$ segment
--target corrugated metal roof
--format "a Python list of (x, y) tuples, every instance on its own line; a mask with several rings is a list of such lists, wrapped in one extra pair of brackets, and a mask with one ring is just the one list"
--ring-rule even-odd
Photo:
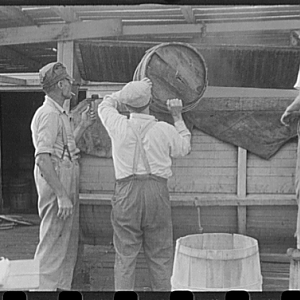
[[(271, 21), (278, 22), (283, 21), (300, 20), (300, 5), (251, 5), (247, 6), (241, 5), (235, 6), (225, 5), (221, 6), (199, 5), (190, 6), (150, 4), (143, 4), (139, 5), (85, 5), (63, 6), (28, 5), (12, 6), (0, 6), (0, 29), (28, 26), (37, 26), (55, 24), (66, 24), (72, 22), (90, 22), (114, 18), (120, 19), (124, 26), (155, 26), (196, 24), (215, 25), (232, 24), (238, 28), (241, 22), (249, 22), (249, 26), (254, 25), (261, 21)], [(204, 33), (186, 32), (181, 33), (177, 32), (165, 34), (137, 35), (128, 35), (106, 38), (107, 41), (142, 41), (155, 43), (176, 41), (180, 42), (204, 44), (258, 45), (285, 46), (290, 46), (290, 30), (285, 29), (279, 30), (266, 30), (262, 27), (255, 31), (251, 30), (243, 32), (220, 32), (216, 31), (205, 33), (205, 26), (203, 26)], [(38, 72), (38, 67), (56, 59), (56, 41), (47, 43), (14, 45), (8, 47), (0, 45), (0, 72)]]
[[(291, 49), (284, 47), (283, 48), (243, 46), (245, 47), (225, 46), (214, 46), (193, 44), (205, 60), (207, 66), (208, 80), (209, 85), (216, 86), (254, 87), (259, 88), (273, 88), (292, 89), (299, 70), (300, 54), (300, 49)], [(76, 42), (76, 56), (81, 76), (85, 81), (106, 82), (127, 82), (133, 79), (134, 73), (140, 62), (149, 49), (158, 44), (156, 43), (114, 42), (96, 42), (86, 41), (86, 42)]]

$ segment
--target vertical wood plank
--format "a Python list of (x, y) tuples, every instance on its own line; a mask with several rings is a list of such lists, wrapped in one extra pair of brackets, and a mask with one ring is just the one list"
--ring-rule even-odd
[[(80, 77), (74, 54), (74, 41), (66, 41), (62, 42), (57, 42), (57, 60), (65, 65), (70, 76), (74, 78), (76, 82), (80, 82)], [(78, 247), (78, 253), (74, 271), (74, 281), (78, 284), (84, 284), (80, 280), (82, 281), (81, 271), (84, 264), (83, 260), (84, 244), (83, 240), (81, 236), (82, 233), (80, 231), (80, 237)], [(72, 88), (72, 92), (76, 95), (70, 100), (66, 100), (64, 104), (64, 108), (67, 112), (78, 103), (78, 86), (73, 84)]]
[[(247, 150), (244, 149), (240, 147), (238, 149), (238, 160), (237, 181), (237, 195), (240, 197), (244, 197), (246, 196), (247, 178)], [(241, 234), (246, 234), (246, 227), (247, 223), (246, 216), (246, 206), (238, 206), (237, 208), (238, 222), (238, 232)]]
[(247, 207), (245, 206), (237, 206), (238, 222), (238, 233), (242, 234), (246, 234), (247, 218), (246, 220)]
[(300, 288), (300, 250), (298, 249), (289, 248), (287, 251), (287, 254), (290, 259), (290, 264), (289, 283), (289, 290), (299, 290)]
[[(65, 65), (70, 76), (74, 78), (76, 83), (80, 83), (81, 79), (74, 53), (75, 53), (74, 46), (74, 41), (66, 41), (64, 42), (58, 42), (57, 45), (57, 61), (61, 62)], [(72, 86), (72, 92), (76, 95), (72, 97), (71, 102), (70, 100), (66, 100), (64, 106), (68, 111), (78, 103), (78, 94), (79, 86), (75, 84), (75, 85)]]
[[(300, 251), (300, 204), (297, 205), (298, 210), (297, 214), (296, 229), (296, 241), (297, 249), (299, 249)], [(297, 201), (298, 202), (299, 202), (298, 198)]]
[[(4, 204), (3, 196), (2, 191), (3, 187), (2, 182), (2, 163), (1, 165), (2, 160), (1, 145), (2, 141), (1, 136), (2, 131), (0, 127), (0, 213), (2, 213), (3, 212)], [(1, 98), (0, 101), (0, 123), (1, 121), (1, 113), (2, 115), (1, 108)]]
[(203, 233), (203, 228), (201, 224), (201, 211), (200, 206), (197, 206), (198, 219), (199, 233)]

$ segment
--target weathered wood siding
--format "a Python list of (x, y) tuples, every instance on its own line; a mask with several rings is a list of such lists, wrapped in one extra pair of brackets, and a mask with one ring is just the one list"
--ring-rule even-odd
[[(194, 130), (192, 137), (192, 151), (187, 156), (179, 158), (173, 159), (173, 168), (172, 166), (173, 175), (169, 180), (169, 186), (170, 192), (191, 193), (225, 193), (232, 194), (236, 193), (237, 147), (221, 142), (215, 138), (207, 135), (198, 130)], [(84, 155), (81, 160), (81, 183), (80, 190), (85, 193), (90, 192), (99, 192), (112, 191), (114, 188), (114, 172), (112, 158), (101, 158), (93, 156)]]
[(80, 163), (81, 167), (80, 186), (80, 192), (83, 193), (113, 192), (114, 188), (114, 183), (115, 181), (114, 176), (114, 172), (113, 163), (111, 158), (101, 158), (87, 155), (83, 155)]
[[(202, 193), (235, 194), (237, 187), (237, 147), (221, 142), (214, 138), (205, 134), (198, 130), (194, 130), (192, 138), (192, 150), (190, 154), (185, 157), (173, 159), (173, 175), (169, 181), (169, 188), (171, 193)], [(105, 193), (112, 194), (114, 187), (114, 172), (112, 158), (103, 158), (87, 155), (83, 155), (81, 162), (81, 166), (80, 189), (81, 193)], [(109, 244), (112, 240), (112, 229), (110, 219), (111, 208), (110, 205), (82, 205), (81, 212), (81, 216), (84, 234), (84, 242), (87, 244)], [(226, 232), (230, 233), (237, 232), (237, 212), (236, 207), (232, 206), (223, 207), (217, 206), (203, 207), (200, 212), (201, 225), (205, 232)], [(199, 233), (199, 225), (197, 207), (188, 207), (177, 206), (172, 208), (172, 216), (174, 235), (174, 239), (190, 234)]]
[[(284, 242), (287, 238), (292, 239), (295, 231), (297, 210), (294, 188), (295, 169), (297, 154), (297, 138), (286, 144), (270, 160), (265, 160), (243, 149), (223, 142), (194, 128), (192, 135), (192, 152), (185, 157), (173, 159), (173, 175), (168, 181), (171, 197), (174, 238), (200, 232), (217, 232), (240, 233), (252, 236), (266, 244), (266, 239), (278, 239)], [(110, 211), (109, 196), (102, 197), (101, 195), (112, 195), (114, 188), (114, 172), (112, 159), (83, 155), (81, 162), (80, 192), (90, 196), (82, 196), (82, 202), (81, 216), (87, 243), (96, 244), (107, 243), (112, 240), (112, 230), (110, 220)], [(279, 91), (275, 90), (265, 91), (253, 90), (249, 91), (233, 89), (215, 89), (220, 97), (232, 96), (251, 97), (262, 97), (267, 93), (269, 97), (280, 97), (293, 96), (294, 91)], [(104, 85), (100, 92), (97, 86), (86, 94), (98, 93), (102, 96), (121, 87), (121, 85)], [(215, 96), (214, 89), (208, 89), (207, 95)]]
[(286, 144), (272, 157), (268, 160), (262, 159), (248, 152), (247, 171), (247, 194), (294, 194), (294, 181), (297, 153), (297, 140), (294, 141)]
[[(111, 213), (111, 205), (107, 204), (103, 205), (81, 205), (80, 215), (83, 234), (83, 239), (85, 244), (96, 245), (109, 245), (112, 241), (113, 231), (110, 219)], [(214, 206), (201, 208), (201, 225), (205, 233), (233, 233), (237, 232), (237, 212), (235, 206), (229, 206), (223, 207)], [(194, 207), (178, 206), (172, 208), (173, 236), (174, 240), (186, 235), (200, 233), (199, 227), (197, 209)]]
[(296, 230), (297, 208), (294, 206), (288, 206), (284, 205), (280, 206), (271, 206), (273, 207), (258, 205), (260, 206), (249, 206), (247, 209), (247, 234), (257, 237), (261, 236), (270, 237), (282, 237), (284, 236), (289, 237), (293, 237)]
[(231, 145), (217, 140), (217, 139), (195, 129), (192, 133), (192, 151), (185, 157), (173, 159), (173, 175), (169, 182), (169, 187), (171, 192), (206, 193), (236, 193), (237, 147)]

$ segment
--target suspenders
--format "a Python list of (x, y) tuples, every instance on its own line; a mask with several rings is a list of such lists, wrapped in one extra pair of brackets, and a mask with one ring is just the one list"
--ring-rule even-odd
[(65, 126), (63, 118), (60, 118), (62, 122), (62, 126), (63, 132), (62, 132), (63, 148), (63, 152), (61, 158), (62, 160), (64, 157), (64, 155), (67, 150), (67, 152), (68, 156), (70, 161), (72, 161), (71, 153), (70, 152), (67, 142), (67, 135)]
[(146, 152), (144, 148), (142, 140), (145, 136), (149, 129), (153, 127), (156, 123), (156, 121), (152, 120), (150, 120), (147, 124), (142, 130), (143, 131), (139, 132), (133, 123), (129, 120), (128, 124), (132, 129), (137, 139), (137, 143), (135, 148), (133, 164), (133, 168), (132, 170), (133, 174), (136, 174), (139, 157), (141, 156), (143, 162), (146, 169), (147, 174), (151, 174), (151, 171), (148, 159), (147, 160)]

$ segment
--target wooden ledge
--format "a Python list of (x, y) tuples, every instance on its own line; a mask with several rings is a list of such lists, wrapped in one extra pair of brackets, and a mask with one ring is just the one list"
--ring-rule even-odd
[[(170, 193), (170, 197), (172, 206), (200, 206), (198, 207), (207, 206), (237, 206), (274, 205), (297, 205), (295, 195), (291, 194), (280, 195), (276, 194), (259, 194), (243, 196), (238, 196), (234, 194), (223, 195), (219, 194), (210, 194), (188, 193)], [(96, 193), (80, 193), (80, 203), (84, 205), (110, 205), (113, 192)]]
[(290, 258), (292, 260), (300, 261), (300, 249), (289, 248), (287, 251), (287, 254)]

